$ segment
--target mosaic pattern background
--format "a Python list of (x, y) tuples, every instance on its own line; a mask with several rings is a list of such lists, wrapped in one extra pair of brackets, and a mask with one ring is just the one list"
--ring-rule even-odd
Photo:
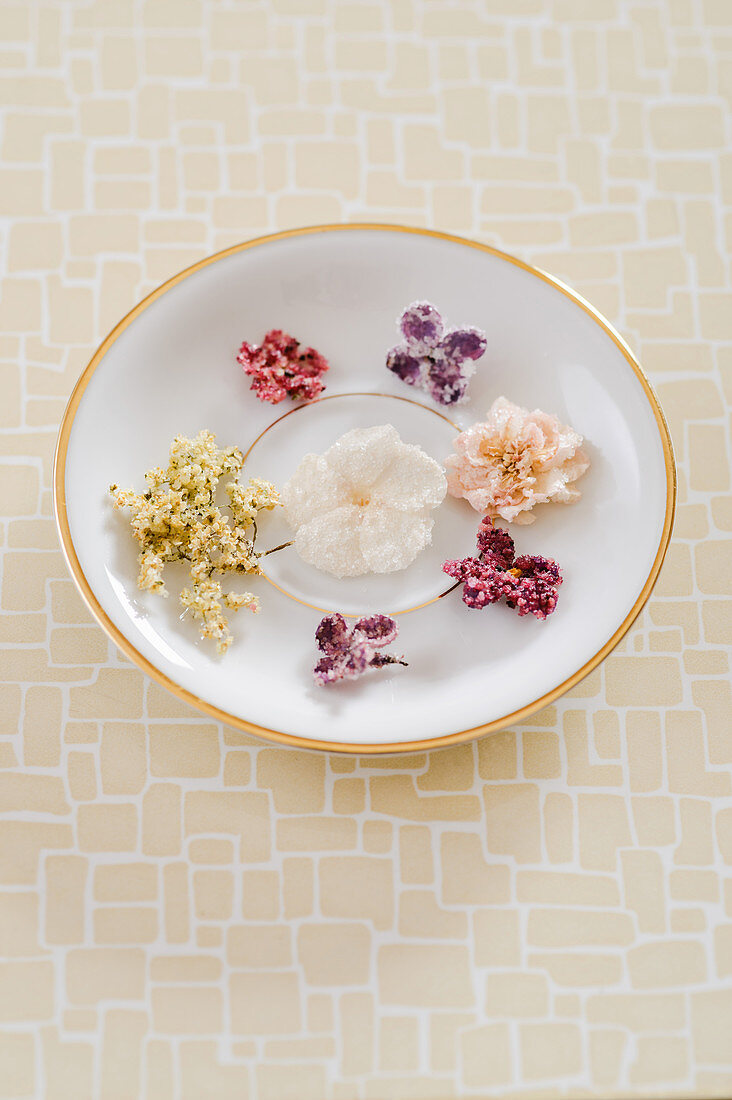
[[(728, 663), (730, 592), (729, 400), (732, 389), (732, 153), (732, 11), (727, 0), (349, 0), (5, 2), (0, 6), (1, 200), (6, 215), (0, 312), (1, 699), (0, 704), (0, 1097), (286, 1100), (452, 1100), (458, 1096), (727, 1095), (732, 1091), (732, 749)], [(617, 652), (564, 700), (520, 726), (471, 745), (401, 757), (349, 759), (273, 748), (204, 719), (159, 689), (116, 652), (86, 613), (66, 573), (51, 520), (51, 456), (66, 397), (97, 342), (140, 297), (178, 269), (219, 248), (274, 228), (357, 219), (423, 224), (478, 237), (549, 269), (581, 291), (623, 331), (647, 368), (672, 424), (681, 488), (674, 543), (650, 606)]]

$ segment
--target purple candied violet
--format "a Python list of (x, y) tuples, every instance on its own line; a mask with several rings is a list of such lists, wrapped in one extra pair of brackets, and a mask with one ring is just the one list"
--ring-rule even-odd
[(366, 638), (372, 646), (385, 646), (394, 641), (398, 635), (398, 626), (394, 619), (386, 615), (377, 613), (371, 616), (359, 618), (354, 626), (354, 631)]
[(521, 616), (532, 613), (537, 619), (543, 620), (556, 609), (559, 587), (562, 583), (561, 571), (555, 561), (539, 556), (526, 555), (516, 558), (513, 539), (507, 531), (494, 527), (491, 518), (487, 516), (481, 522), (477, 537), (478, 557), (447, 561), (443, 565), (443, 571), (463, 584), (462, 600), (471, 609), (481, 609), (502, 599)]
[(477, 360), (486, 352), (487, 340), (484, 332), (474, 327), (465, 327), (467, 328), (449, 330), (441, 341), (441, 347), (447, 359), (453, 362), (462, 362), (466, 360)]
[(343, 616), (337, 613), (324, 617), (317, 628), (315, 637), (319, 648), (323, 653), (332, 656), (338, 655), (348, 648), (351, 633)]
[(323, 654), (313, 670), (316, 683), (322, 686), (344, 679), (355, 679), (370, 668), (378, 668), (390, 664), (407, 664), (402, 659), (377, 651), (396, 639), (399, 630), (396, 622), (388, 616), (380, 614), (359, 618), (350, 629), (341, 613), (334, 613), (323, 618), (317, 628), (315, 636), (319, 648)]
[(390, 350), (387, 356), (387, 368), (408, 385), (421, 386), (425, 360), (421, 357), (414, 356), (401, 345)]
[(495, 526), (484, 519), (479, 528), (476, 542), (480, 559), (498, 569), (507, 570), (512, 567), (515, 555), (515, 548), (513, 539), (507, 530)]
[(475, 369), (475, 361), (485, 353), (487, 342), (485, 333), (476, 328), (451, 329), (446, 332), (443, 319), (435, 306), (428, 302), (414, 302), (404, 310), (399, 323), (404, 340), (387, 353), (386, 367), (407, 384), (423, 389), (439, 404), (450, 405), (464, 400), (469, 381)]
[(242, 343), (236, 358), (246, 374), (253, 378), (251, 389), (261, 401), (276, 404), (289, 397), (295, 400), (312, 401), (326, 388), (321, 377), (329, 368), (329, 363), (321, 353), (311, 347), (303, 348), (297, 340), (282, 330), (274, 329), (266, 333), (261, 345), (253, 345), (246, 341)]
[(444, 322), (438, 310), (430, 302), (414, 302), (405, 309), (400, 319), (399, 326), (406, 342), (412, 352), (419, 355), (428, 355), (432, 349), (438, 346), (442, 340), (444, 332)]

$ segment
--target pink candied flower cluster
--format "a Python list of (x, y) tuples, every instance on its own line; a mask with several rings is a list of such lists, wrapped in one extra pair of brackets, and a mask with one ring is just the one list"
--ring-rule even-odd
[(261, 401), (277, 404), (289, 396), (294, 400), (313, 400), (325, 389), (321, 377), (329, 368), (328, 360), (311, 346), (303, 349), (296, 339), (279, 329), (273, 329), (266, 333), (261, 345), (252, 345), (244, 340), (237, 355), (237, 360), (247, 374), (253, 378), (251, 388)]
[(407, 664), (403, 660), (377, 651), (395, 640), (398, 633), (398, 627), (394, 619), (382, 613), (358, 619), (350, 629), (342, 615), (336, 612), (324, 617), (317, 628), (315, 638), (323, 655), (313, 670), (316, 683), (322, 686), (344, 679), (355, 679), (370, 668), (378, 668), (388, 664)]
[(463, 584), (462, 600), (469, 608), (480, 609), (504, 599), (508, 607), (516, 610), (520, 616), (531, 614), (542, 621), (555, 610), (562, 578), (558, 564), (544, 557), (527, 555), (516, 558), (514, 542), (506, 530), (494, 527), (491, 518), (487, 516), (481, 522), (477, 537), (478, 557), (444, 562), (442, 570)]

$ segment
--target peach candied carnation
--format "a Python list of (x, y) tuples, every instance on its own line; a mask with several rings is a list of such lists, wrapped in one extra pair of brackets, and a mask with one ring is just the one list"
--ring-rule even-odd
[(455, 497), (467, 499), (474, 509), (493, 518), (498, 517), (521, 524), (531, 524), (535, 518), (531, 512), (535, 505), (547, 502), (572, 503), (582, 495), (572, 484), (590, 467), (589, 458), (582, 449), (583, 437), (552, 415), (539, 410), (529, 411), (500, 396), (490, 408), (486, 421), (471, 426), (454, 440), (455, 453), (446, 460), (449, 493)]

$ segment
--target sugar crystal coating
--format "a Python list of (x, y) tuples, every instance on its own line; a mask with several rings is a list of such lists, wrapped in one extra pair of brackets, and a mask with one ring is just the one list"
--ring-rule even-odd
[(444, 330), (443, 320), (437, 309), (430, 302), (413, 302), (404, 312), (400, 320), (400, 328), (405, 339), (414, 351), (428, 354), (431, 349), (438, 345), (442, 338)]
[(316, 642), (323, 655), (314, 668), (314, 677), (317, 684), (323, 686), (342, 680), (355, 679), (370, 668), (379, 668), (389, 664), (406, 664), (402, 659), (377, 651), (395, 640), (398, 634), (398, 627), (395, 620), (385, 614), (376, 614), (358, 619), (350, 628), (342, 614), (336, 612), (323, 618), (315, 631)]
[(382, 425), (346, 432), (322, 455), (307, 454), (281, 492), (286, 518), (295, 531), (295, 548), (304, 561), (338, 577), (360, 576), (369, 573), (390, 573), (407, 567), (429, 543), (434, 522), (430, 514), (446, 495), (446, 481), (443, 469), (417, 446), (403, 443), (393, 425)]
[(407, 384), (424, 390), (439, 404), (450, 405), (464, 400), (470, 378), (475, 370), (475, 361), (484, 354), (487, 344), (485, 333), (476, 328), (451, 329), (446, 332), (442, 317), (434, 305), (425, 301), (413, 303), (404, 310), (399, 323), (404, 340), (388, 352), (386, 363), (388, 369)]
[(330, 368), (328, 362), (323, 355), (311, 347), (303, 348), (296, 339), (279, 329), (267, 331), (261, 345), (253, 345), (244, 340), (237, 355), (237, 360), (246, 374), (252, 377), (251, 389), (260, 400), (274, 404), (281, 402), (288, 396), (295, 400), (313, 400), (325, 389), (321, 376)]

